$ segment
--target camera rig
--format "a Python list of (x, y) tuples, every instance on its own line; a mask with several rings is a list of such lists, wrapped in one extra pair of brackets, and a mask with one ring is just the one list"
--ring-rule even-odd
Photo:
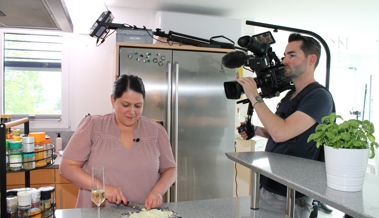
[[(302, 33), (310, 35), (318, 39), (323, 46), (325, 50), (326, 54), (326, 76), (325, 87), (328, 91), (329, 87), (330, 73), (330, 55), (330, 51), (328, 46), (324, 39), (316, 33), (306, 30), (288, 27), (269, 24), (256, 22), (252, 21), (246, 21), (246, 25), (258, 26), (268, 28), (272, 28), (274, 32), (278, 32), (278, 30), (282, 30)], [(224, 87), (227, 98), (232, 99), (238, 99), (242, 93), (243, 89), (236, 81), (224, 82)], [(251, 119), (253, 111), (253, 107), (248, 99), (247, 99), (236, 102), (239, 103), (249, 103), (246, 121), (246, 125), (248, 124), (249, 127), (240, 127), (239, 132), (243, 130), (248, 134), (248, 140), (255, 135), (255, 131), (251, 123)], [(267, 39), (267, 35), (264, 35), (264, 37), (256, 35), (256, 37), (252, 36), (248, 44), (254, 45), (254, 43), (251, 39), (255, 39), (260, 42), (262, 41), (258, 39)], [(276, 68), (275, 65), (273, 68), (284, 74), (284, 71), (278, 70), (282, 67), (280, 61)], [(254, 79), (259, 87), (263, 84), (258, 80), (259, 76), (257, 72), (258, 77)], [(275, 88), (279, 88), (278, 91), (282, 90), (283, 91), (287, 89), (287, 86), (279, 87), (274, 87)], [(278, 80), (274, 80), (274, 84), (285, 84), (286, 82), (283, 83)], [(276, 41), (272, 38), (272, 40), (267, 40), (266, 43), (271, 44)], [(240, 38), (245, 39), (249, 38), (245, 36)], [(257, 43), (258, 47), (260, 47), (260, 43)], [(283, 78), (279, 74), (279, 78)], [(252, 47), (249, 46), (249, 48), (254, 48), (254, 46)], [(271, 57), (276, 60), (274, 56)], [(261, 48), (265, 48), (262, 45)], [(223, 65), (224, 63), (224, 57), (223, 59)], [(244, 66), (246, 60), (244, 60)], [(249, 63), (248, 66), (252, 66)], [(292, 84), (286, 84), (290, 86)], [(267, 71), (270, 67), (266, 69)], [(271, 36), (272, 37), (271, 33), (269, 32)], [(237, 42), (240, 43), (240, 40)]]
[[(222, 62), (225, 67), (232, 68), (240, 67), (242, 65), (245, 69), (248, 67), (257, 75), (254, 79), (258, 87), (262, 91), (258, 94), (263, 98), (272, 98), (280, 95), (280, 93), (293, 87), (293, 85), (290, 79), (284, 75), (285, 72), (283, 64), (269, 45), (275, 43), (275, 40), (270, 31), (251, 36), (243, 36), (238, 39), (238, 45), (253, 53), (254, 54), (247, 54), (246, 52), (238, 51), (230, 52), (223, 57)], [(243, 100), (237, 101), (237, 104), (242, 103), (249, 103), (246, 120), (245, 121), (246, 123), (240, 126), (238, 131), (247, 133), (249, 139), (255, 135), (255, 131), (251, 123), (251, 120), (253, 112), (253, 107), (249, 99), (245, 99)], [(228, 99), (239, 99), (244, 91), (242, 86), (237, 81), (226, 81), (224, 85), (225, 94)]]

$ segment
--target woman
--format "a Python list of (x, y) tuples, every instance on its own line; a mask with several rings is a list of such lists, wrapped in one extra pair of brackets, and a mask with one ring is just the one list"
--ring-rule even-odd
[(92, 116), (87, 116), (82, 120), (65, 149), (60, 166), (60, 174), (74, 184), (80, 187), (76, 208), (92, 207), (91, 194), (91, 167), (96, 166), (104, 166), (105, 176), (105, 193), (106, 197), (105, 206), (124, 204), (131, 202), (144, 205), (146, 209), (159, 208), (163, 204), (162, 196), (176, 180), (176, 166), (166, 130), (162, 126), (147, 118), (142, 116), (145, 94), (144, 85), (140, 77), (129, 75), (122, 75), (115, 81), (111, 100), (114, 112), (109, 114)]

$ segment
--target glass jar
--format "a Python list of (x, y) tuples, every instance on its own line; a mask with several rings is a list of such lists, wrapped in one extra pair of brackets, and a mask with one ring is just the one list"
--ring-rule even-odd
[(47, 152), (45, 148), (45, 132), (31, 132), (33, 133), (29, 133), (29, 137), (34, 137), (34, 143), (35, 155), (36, 167), (42, 167), (46, 166), (46, 160)]
[(22, 146), (22, 142), (18, 141), (8, 141), (9, 153), (9, 170), (13, 171), (17, 171), (22, 170), (22, 157), (23, 151)]
[(6, 199), (7, 209), (7, 218), (17, 218), (18, 216), (18, 202), (17, 191), (7, 191)]
[(54, 204), (55, 202), (55, 187), (53, 186), (42, 186), (44, 187), (40, 187), (38, 190), (42, 191), (46, 191), (50, 192), (50, 198), (51, 204)]
[(32, 204), (31, 202), (32, 208), (40, 208), (40, 190), (36, 189), (37, 190), (32, 190)]
[(42, 218), (48, 218), (52, 214), (51, 203), (51, 192), (50, 188), (42, 187), (40, 188), (39, 188), (41, 195), (40, 201), (41, 201)]
[(24, 153), (28, 153), (33, 152), (35, 151), (34, 144), (34, 137), (22, 137), (23, 151)]
[(33, 153), (24, 153), (23, 156), (23, 168), (24, 170), (28, 170), (35, 169), (36, 165), (35, 167), (35, 154)]
[(31, 191), (20, 191), (17, 193), (18, 201), (18, 217), (21, 218), (28, 217), (30, 216), (31, 204)]

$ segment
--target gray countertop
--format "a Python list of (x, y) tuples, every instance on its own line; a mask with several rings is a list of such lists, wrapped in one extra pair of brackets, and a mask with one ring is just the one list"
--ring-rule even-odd
[(315, 198), (328, 205), (354, 217), (379, 217), (379, 205), (377, 199), (379, 195), (379, 176), (371, 174), (366, 174), (363, 190), (359, 192), (347, 192), (335, 190), (328, 187), (326, 181), (325, 163), (291, 156), (267, 152), (240, 152), (238, 153), (226, 153), (228, 158), (251, 169), (256, 172), (268, 177), (293, 189), (311, 197)]
[[(250, 210), (250, 197), (240, 197), (238, 198), (228, 198), (205, 200), (166, 203), (161, 207), (165, 208), (167, 207), (177, 213), (181, 218), (284, 218), (288, 217), (283, 212), (279, 212), (269, 208), (269, 206), (265, 204), (261, 204), (260, 210)], [(56, 210), (55, 212), (56, 218), (90, 218), (97, 217), (97, 208), (80, 208), (76, 209), (70, 209)], [(136, 210), (123, 206), (117, 207), (101, 207), (100, 213), (102, 218), (121, 218), (121, 214), (130, 211), (134, 211)]]

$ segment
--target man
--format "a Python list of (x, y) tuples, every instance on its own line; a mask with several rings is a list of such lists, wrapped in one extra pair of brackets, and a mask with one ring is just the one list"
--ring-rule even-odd
[[(260, 120), (264, 127), (256, 127), (256, 135), (258, 135), (269, 138), (266, 147), (266, 152), (271, 152), (291, 155), (311, 159), (318, 160), (323, 150), (317, 149), (313, 141), (307, 142), (309, 135), (314, 132), (317, 125), (325, 115), (329, 115), (333, 109), (333, 100), (331, 94), (323, 88), (317, 88), (310, 91), (304, 96), (293, 113), (288, 114), (291, 104), (296, 100), (296, 96), (308, 85), (313, 83), (317, 83), (314, 77), (314, 73), (320, 59), (321, 47), (319, 43), (313, 38), (294, 33), (289, 36), (288, 43), (285, 50), (283, 62), (286, 77), (290, 78), (294, 85), (294, 87), (282, 100), (278, 106), (275, 114), (269, 109), (260, 97), (257, 89), (257, 85), (254, 79), (245, 77), (236, 80), (243, 87), (244, 92), (251, 102)], [(260, 199), (270, 204), (281, 211), (285, 211), (286, 201), (286, 187), (261, 175), (261, 182)], [(296, 195), (295, 217), (302, 218), (309, 217), (312, 209), (312, 199), (309, 197), (297, 192)], [(247, 138), (246, 132), (241, 132), (241, 137), (245, 139)]]

